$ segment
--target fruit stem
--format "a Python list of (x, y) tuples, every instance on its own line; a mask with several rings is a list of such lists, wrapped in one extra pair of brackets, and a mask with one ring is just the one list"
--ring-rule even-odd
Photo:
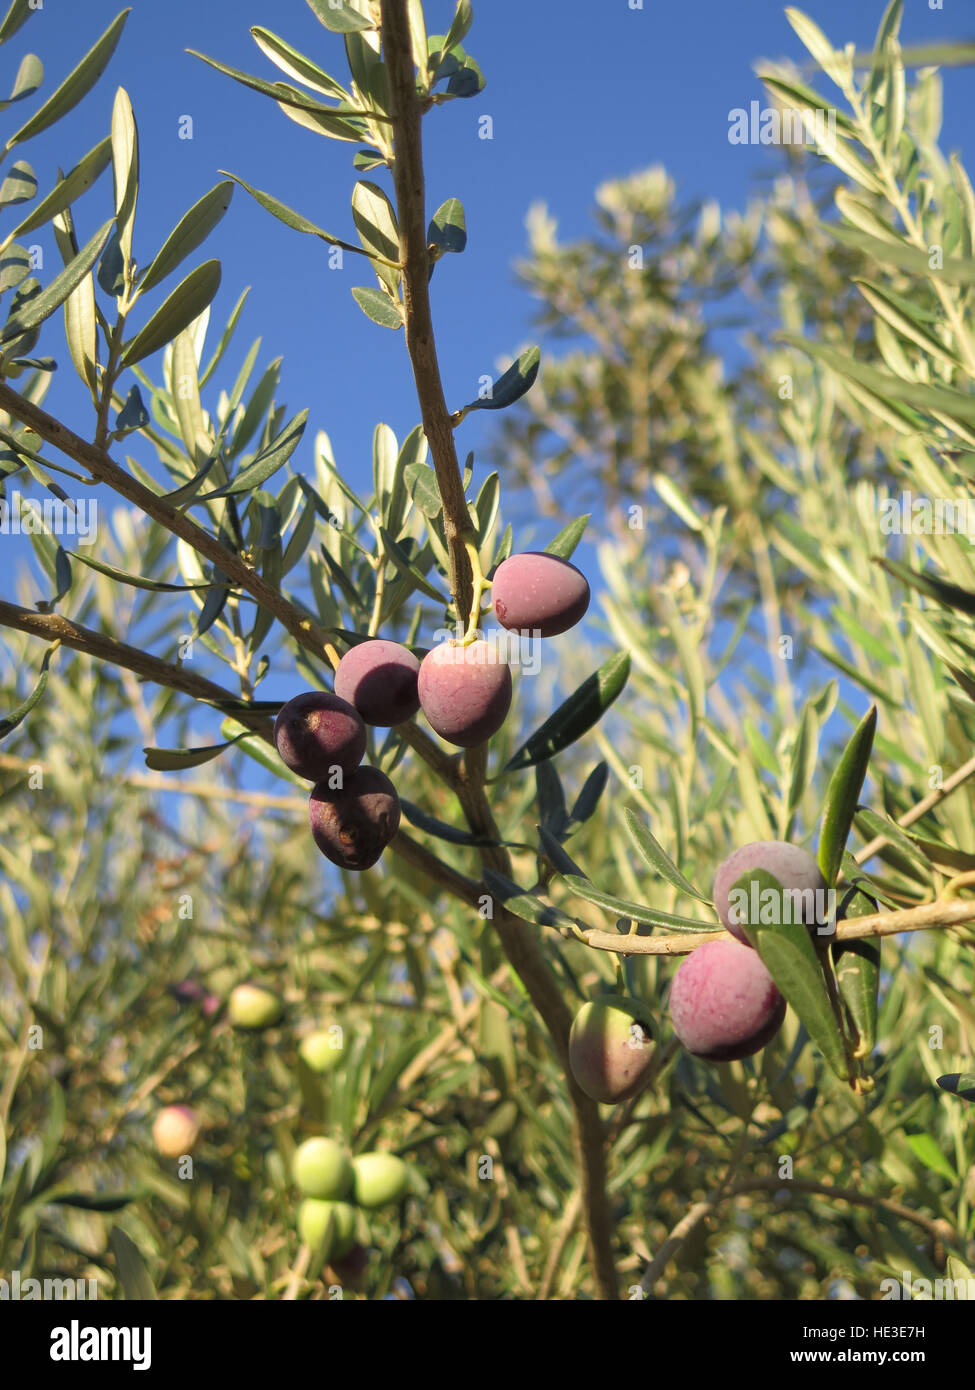
[(481, 603), (483, 595), (491, 586), (490, 582), (484, 577), (480, 564), (478, 547), (471, 541), (465, 539), (465, 548), (467, 552), (471, 569), (473, 589), (470, 615), (462, 645), (467, 646), (474, 642), (478, 634), (481, 615)]

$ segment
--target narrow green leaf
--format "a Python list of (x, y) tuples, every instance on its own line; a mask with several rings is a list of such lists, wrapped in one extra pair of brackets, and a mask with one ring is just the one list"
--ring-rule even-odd
[(4, 209), (31, 201), (37, 196), (37, 180), (32, 166), (26, 160), (19, 160), (12, 165), (0, 186), (0, 208)]
[(441, 605), (447, 602), (442, 593), (435, 588), (422, 571), (413, 561), (406, 552), (385, 528), (380, 527), (380, 534), (385, 554), (402, 574), (410, 579), (418, 590)]
[[(854, 1055), (864, 1058), (872, 1052), (876, 1039), (881, 953), (880, 938), (832, 942), (831, 948), (838, 990), (859, 1038)], [(838, 914), (838, 921), (872, 915), (878, 911), (877, 903), (859, 890), (852, 890), (845, 895)]]
[(883, 266), (894, 267), (936, 281), (942, 281), (952, 284), (975, 284), (975, 262), (955, 257), (944, 257), (941, 264), (933, 265), (926, 252), (910, 246), (901, 241), (891, 242), (870, 235), (858, 229), (845, 227), (834, 222), (824, 223), (819, 225), (833, 237), (852, 250), (858, 251)]
[(184, 215), (170, 234), (138, 282), (140, 293), (153, 288), (188, 256), (199, 247), (228, 210), (233, 196), (233, 182), (228, 179), (216, 185), (199, 199)]
[(413, 803), (401, 797), (400, 802), (404, 816), (413, 826), (449, 843), (466, 846), (497, 847), (499, 842), (441, 821), (425, 812)]
[(149, 769), (159, 771), (176, 771), (200, 766), (213, 760), (245, 736), (241, 735), (236, 738), (222, 744), (185, 749), (144, 748), (146, 765)]
[(97, 82), (111, 59), (131, 9), (124, 9), (115, 19), (71, 73), (42, 106), (6, 143), (6, 151), (35, 136), (58, 121), (76, 106)]
[(443, 52), (447, 53), (458, 44), (462, 43), (473, 24), (473, 12), (471, 0), (459, 0), (454, 17), (443, 40)]
[(914, 570), (908, 565), (893, 561), (877, 558), (875, 562), (883, 569), (906, 585), (933, 599), (945, 607), (966, 613), (970, 616), (975, 616), (975, 593), (964, 589), (937, 578), (929, 573), (922, 573)]
[(112, 112), (111, 137), (115, 198), (116, 221), (120, 247), (125, 264), (129, 266), (132, 256), (132, 243), (139, 174), (138, 137), (130, 100), (124, 89), (118, 88)]
[(623, 690), (629, 676), (630, 656), (628, 650), (613, 655), (562, 704), (520, 748), (504, 768), (504, 772), (519, 770), (553, 756), (577, 740), (597, 723)]
[(381, 326), (396, 330), (403, 326), (404, 321), (402, 308), (391, 300), (389, 295), (380, 290), (362, 287), (352, 288), (352, 294), (359, 306), (368, 317)]
[(122, 1228), (115, 1226), (109, 1234), (109, 1243), (115, 1258), (119, 1281), (125, 1300), (140, 1301), (156, 1301), (157, 1293), (144, 1260), (136, 1245)]
[(251, 491), (262, 484), (288, 462), (301, 440), (309, 413), (307, 407), (297, 415), (285, 426), (268, 447), (256, 456), (248, 466), (222, 487), (201, 496), (198, 500), (205, 502), (225, 496), (234, 496)]
[(0, 343), (8, 342), (40, 324), (62, 304), (91, 269), (108, 239), (113, 223), (111, 219), (104, 224), (79, 253), (50, 283), (44, 290), (34, 296), (19, 313), (8, 319), (0, 335)]
[(945, 1157), (940, 1146), (931, 1134), (927, 1133), (905, 1134), (907, 1143), (918, 1159), (929, 1169), (953, 1184), (958, 1183), (958, 1174)]
[(555, 906), (545, 903), (535, 895), (520, 888), (505, 876), (490, 869), (485, 869), (483, 875), (484, 882), (492, 896), (500, 901), (506, 910), (518, 917), (536, 925), (546, 926), (577, 925), (575, 920)]
[(300, 53), (278, 36), (262, 26), (251, 26), (250, 33), (262, 52), (285, 74), (328, 97), (351, 103), (351, 96), (338, 82), (304, 55)]
[(333, 32), (340, 33), (351, 33), (374, 28), (373, 23), (358, 12), (351, 0), (307, 0), (308, 5), (323, 26)]
[(462, 414), (467, 414), (475, 410), (484, 409), (496, 410), (508, 407), (526, 394), (533, 384), (538, 374), (540, 363), (540, 349), (534, 346), (522, 353), (511, 367), (489, 387), (485, 395), (480, 397), (463, 408)]
[[(849, 1065), (841, 1032), (829, 998), (822, 969), (807, 927), (803, 922), (781, 921), (765, 924), (760, 921), (762, 900), (770, 892), (780, 906), (783, 901), (783, 886), (771, 875), (760, 869), (743, 875), (733, 886), (731, 891), (743, 891), (747, 905), (741, 913), (741, 925), (752, 944), (758, 952), (787, 1003), (792, 1007), (835, 1074), (846, 1082), (850, 1080)], [(759, 905), (759, 920), (752, 922), (751, 916), (754, 903)], [(780, 918), (790, 915), (780, 910), (770, 914)], [(757, 891), (750, 891), (754, 883)]]
[(217, 586), (211, 583), (181, 584), (158, 581), (127, 573), (81, 552), (68, 552), (71, 556), (90, 568), (109, 577), (114, 581), (142, 589), (161, 592), (183, 592), (207, 590)]
[(131, 366), (163, 347), (174, 339), (208, 307), (217, 293), (221, 279), (220, 261), (212, 260), (202, 264), (190, 273), (167, 298), (142, 329), (123, 347), (122, 362), (124, 366)]
[(710, 905), (710, 899), (687, 880), (644, 824), (629, 808), (625, 808), (623, 813), (627, 832), (637, 851), (648, 867), (681, 892)]
[(352, 196), (353, 220), (365, 248), (395, 263), (399, 258), (399, 234), (395, 212), (388, 197), (380, 187), (367, 180), (360, 180), (355, 185)]
[(564, 559), (569, 559), (577, 547), (588, 524), (591, 514), (587, 514), (574, 520), (561, 530), (545, 549), (546, 553), (554, 555)]
[(40, 677), (36, 686), (31, 695), (8, 715), (0, 720), (0, 739), (4, 738), (17, 727), (38, 703), (43, 696), (47, 686), (49, 677), (49, 665), (56, 648), (52, 646), (47, 649), (42, 660)]
[(857, 727), (846, 746), (829, 782), (825, 797), (817, 858), (820, 869), (829, 887), (835, 885), (869, 763), (877, 722), (877, 706), (872, 705)]
[(341, 247), (357, 254), (361, 254), (361, 248), (332, 235), (321, 228), (271, 195), (255, 188), (236, 175), (230, 175), (231, 179), (242, 186), (263, 208), (292, 229), (304, 234), (316, 236), (329, 244)]
[[(17, 33), (35, 11), (30, 0), (13, 0), (0, 26), (0, 44), (5, 43)], [(0, 1166), (0, 1177), (2, 1177), (2, 1166)]]
[(975, 1073), (966, 1074), (961, 1073), (941, 1075), (937, 1080), (937, 1085), (950, 1094), (956, 1095), (967, 1101), (975, 1103)]
[(43, 225), (74, 202), (77, 198), (93, 185), (111, 160), (111, 139), (107, 137), (97, 145), (64, 177), (53, 188), (18, 226), (6, 236), (5, 242), (12, 242), (19, 236)]
[(665, 927), (675, 932), (700, 933), (709, 933), (721, 930), (718, 923), (703, 923), (699, 920), (669, 913), (606, 893), (597, 888), (588, 880), (577, 875), (560, 873), (560, 877), (573, 894), (603, 908), (619, 917), (631, 919), (640, 924)]
[(585, 823), (593, 814), (608, 782), (609, 768), (607, 762), (600, 762), (593, 769), (587, 778), (572, 807), (569, 816), (569, 826)]

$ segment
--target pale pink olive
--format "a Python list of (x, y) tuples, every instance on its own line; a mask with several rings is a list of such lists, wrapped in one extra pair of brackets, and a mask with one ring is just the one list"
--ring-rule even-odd
[(569, 1060), (572, 1073), (579, 1086), (592, 1099), (603, 1103), (614, 1104), (635, 1096), (648, 1081), (654, 1050), (652, 1039), (653, 1017), (650, 1006), (646, 1002), (612, 994), (584, 1004), (574, 1018), (569, 1037)]
[(463, 748), (473, 747), (491, 737), (503, 724), (509, 711), (512, 694), (511, 671), (492, 643), (479, 638), (467, 646), (455, 641), (440, 642), (426, 656), (421, 664), (418, 685), (422, 710), (432, 728), (448, 742)]
[(757, 952), (728, 937), (703, 943), (688, 955), (675, 974), (670, 990), (669, 1007), (673, 1027), (682, 1045), (693, 1054), (711, 1062), (735, 1061), (758, 1052), (777, 1034), (785, 1016), (785, 1002)]
[(181, 1104), (168, 1106), (159, 1111), (153, 1124), (153, 1138), (156, 1149), (162, 1157), (177, 1158), (191, 1154), (199, 1136), (201, 1126), (197, 1114), (189, 1107)]
[(509, 557), (499, 566), (493, 578), (491, 592), (495, 615), (502, 626), (526, 636), (535, 633), (544, 638), (561, 634), (577, 624), (587, 611), (590, 599), (590, 587), (584, 575), (567, 560), (542, 552), (526, 552)]
[(750, 944), (739, 918), (754, 916), (752, 905), (762, 909), (762, 896), (757, 884), (754, 893), (749, 889), (747, 901), (730, 900), (736, 882), (752, 871), (763, 870), (777, 880), (785, 891), (782, 903), (765, 907), (769, 916), (777, 916), (782, 920), (801, 921), (811, 927), (828, 925), (829, 917), (825, 880), (813, 855), (786, 841), (750, 842), (735, 851), (720, 865), (715, 876), (712, 895), (716, 910), (724, 927), (745, 944)]
[(293, 1162), (293, 1175), (295, 1183), (305, 1196), (323, 1199), (338, 1199), (346, 1196), (352, 1188), (354, 1176), (351, 1162), (348, 1153), (338, 1142), (325, 1137), (313, 1137), (303, 1142), (296, 1150)]

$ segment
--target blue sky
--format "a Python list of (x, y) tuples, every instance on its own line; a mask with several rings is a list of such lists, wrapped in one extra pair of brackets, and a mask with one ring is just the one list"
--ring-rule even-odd
[[(488, 79), (480, 97), (451, 104), (426, 121), (428, 192), (431, 209), (450, 196), (460, 197), (467, 211), (469, 251), (439, 266), (433, 298), (448, 402), (454, 407), (473, 397), (480, 374), (494, 370), (500, 356), (533, 339), (531, 298), (513, 282), (512, 262), (525, 251), (524, 217), (533, 199), (546, 200), (566, 237), (586, 232), (593, 191), (600, 182), (662, 161), (687, 196), (714, 196), (726, 206), (742, 206), (775, 152), (728, 144), (728, 111), (763, 95), (752, 66), (759, 56), (803, 56), (777, 0), (702, 0), (681, 6), (649, 0), (639, 12), (620, 0), (481, 0), (468, 44)], [(64, 124), (24, 148), (46, 190), (59, 161), (68, 167), (108, 131), (114, 90), (123, 84), (133, 101), (140, 134), (142, 173), (135, 251), (145, 265), (177, 219), (226, 169), (275, 194), (335, 234), (354, 239), (348, 203), (353, 186), (352, 147), (323, 139), (290, 123), (267, 99), (240, 88), (184, 52), (189, 47), (271, 79), (277, 75), (248, 35), (248, 25), (262, 22), (342, 79), (344, 56), (341, 40), (323, 30), (303, 0), (242, 5), (235, 0), (136, 0), (120, 46), (99, 86)], [(328, 429), (340, 461), (356, 479), (364, 475), (374, 423), (383, 418), (402, 438), (418, 420), (402, 335), (378, 329), (362, 316), (348, 293), (352, 285), (372, 283), (359, 258), (347, 256), (342, 271), (328, 270), (326, 246), (276, 223), (239, 189), (230, 212), (206, 247), (223, 262), (223, 283), (212, 314), (221, 325), (243, 286), (253, 286), (232, 362), (234, 369), (254, 336), (263, 337), (262, 360), (284, 355), (284, 398), (293, 410), (311, 405), (311, 427)], [(116, 0), (49, 0), (0, 56), (10, 74), (25, 49), (36, 49), (46, 65), (48, 93), (119, 10)], [(834, 40), (870, 44), (883, 7), (874, 0), (813, 0), (808, 10)], [(961, 37), (961, 7), (949, 0), (944, 12), (931, 11), (926, 0), (907, 0), (904, 39)], [(50, 408), (84, 423), (84, 395), (65, 362), (47, 399)], [(948, 144), (965, 146), (971, 104), (955, 98), (967, 73), (948, 73)], [(81, 233), (89, 234), (110, 212), (108, 176), (76, 206)], [(492, 422), (483, 414), (464, 425), (461, 447), (476, 449)], [(428, 28), (445, 28), (454, 0), (427, 0)], [(193, 119), (193, 140), (178, 139), (178, 122), (187, 114)], [(478, 120), (493, 117), (494, 139), (478, 139)], [(65, 357), (53, 325), (46, 350)], [(21, 122), (19, 106), (3, 118)]]

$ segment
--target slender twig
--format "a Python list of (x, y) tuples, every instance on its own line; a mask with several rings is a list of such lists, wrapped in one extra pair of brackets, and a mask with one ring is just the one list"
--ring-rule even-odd
[(443, 516), (449, 563), (449, 581), (459, 623), (466, 626), (472, 605), (473, 579), (463, 539), (472, 531), (451, 419), (446, 403), (438, 361), (429, 290), (429, 263), (421, 128), (423, 108), (417, 92), (408, 14), (408, 0), (381, 0), (383, 54), (389, 79), (393, 158), (392, 168), (399, 224), (406, 340), (414, 375), (423, 424), (444, 505)]

